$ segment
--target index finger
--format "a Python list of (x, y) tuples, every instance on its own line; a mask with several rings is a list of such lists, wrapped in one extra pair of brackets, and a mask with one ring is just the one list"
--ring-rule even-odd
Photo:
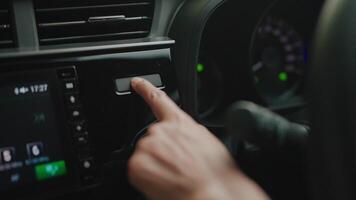
[(161, 121), (162, 120), (176, 118), (184, 112), (165, 94), (165, 93), (154, 86), (149, 82), (144, 79), (140, 78), (133, 78), (131, 82), (132, 87), (136, 92), (138, 94), (143, 98), (150, 107), (153, 112), (157, 118), (157, 119)]

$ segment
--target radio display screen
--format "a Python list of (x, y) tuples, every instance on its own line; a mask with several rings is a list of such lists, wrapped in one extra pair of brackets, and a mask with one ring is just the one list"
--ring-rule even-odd
[(22, 81), (18, 83), (12, 82), (6, 85), (0, 82), (0, 173), (0, 191), (4, 191), (16, 188), (18, 186), (25, 186), (57, 179), (64, 177), (68, 174), (68, 167), (63, 150), (63, 146), (61, 140), (60, 126), (57, 113), (56, 103), (53, 99), (54, 86), (49, 82), (44, 81), (23, 83)]

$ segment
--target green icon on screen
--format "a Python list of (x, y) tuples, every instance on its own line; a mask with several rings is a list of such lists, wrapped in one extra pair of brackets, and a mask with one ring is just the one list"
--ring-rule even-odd
[(35, 167), (36, 175), (37, 180), (41, 181), (65, 175), (67, 173), (65, 161), (60, 161), (56, 162), (39, 165)]

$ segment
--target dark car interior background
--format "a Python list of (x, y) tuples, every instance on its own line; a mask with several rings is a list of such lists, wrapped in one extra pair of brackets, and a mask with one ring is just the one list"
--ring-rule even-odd
[[(156, 120), (139, 96), (131, 92), (130, 80), (137, 76), (145, 78), (164, 91), (186, 111), (228, 145), (230, 141), (226, 129), (226, 112), (230, 105), (238, 101), (250, 101), (267, 108), (288, 120), (306, 127), (310, 125), (310, 109), (306, 94), (306, 81), (310, 72), (310, 60), (314, 35), (324, 0), (251, 0), (247, 1), (225, 0), (6, 0), (0, 1), (0, 124), (0, 195), (12, 199), (143, 199), (141, 195), (129, 185), (126, 175), (126, 163), (137, 142), (145, 133), (146, 128)], [(245, 144), (244, 149), (230, 148), (241, 168), (260, 185), (274, 199), (308, 199), (308, 181), (305, 150), (288, 147), (266, 149), (255, 148)]]

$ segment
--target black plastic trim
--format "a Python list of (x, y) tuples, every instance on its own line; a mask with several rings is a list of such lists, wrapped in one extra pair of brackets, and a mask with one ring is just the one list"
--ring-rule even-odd
[(197, 84), (197, 75), (195, 69), (198, 59), (202, 34), (209, 18), (218, 7), (223, 4), (225, 0), (195, 0), (193, 1), (186, 1), (180, 10), (172, 26), (170, 36), (178, 42), (173, 49), (172, 54), (174, 64), (176, 68), (176, 72), (178, 75), (178, 85), (181, 95), (182, 108), (196, 119), (198, 119)]
[(113, 44), (105, 43), (101, 45), (96, 45), (81, 47), (66, 47), (68, 46), (58, 47), (53, 46), (46, 48), (37, 49), (33, 49), (23, 50), (25, 49), (10, 51), (12, 52), (7, 51), (1, 52), (0, 50), (0, 63), (4, 61), (9, 61), (17, 59), (35, 58), (41, 58), (41, 59), (57, 57), (66, 57), (85, 56), (103, 54), (109, 54), (122, 52), (129, 51), (138, 51), (152, 49), (159, 49), (171, 47), (176, 41), (166, 37), (162, 38), (151, 38), (132, 40), (128, 43), (124, 41)]

